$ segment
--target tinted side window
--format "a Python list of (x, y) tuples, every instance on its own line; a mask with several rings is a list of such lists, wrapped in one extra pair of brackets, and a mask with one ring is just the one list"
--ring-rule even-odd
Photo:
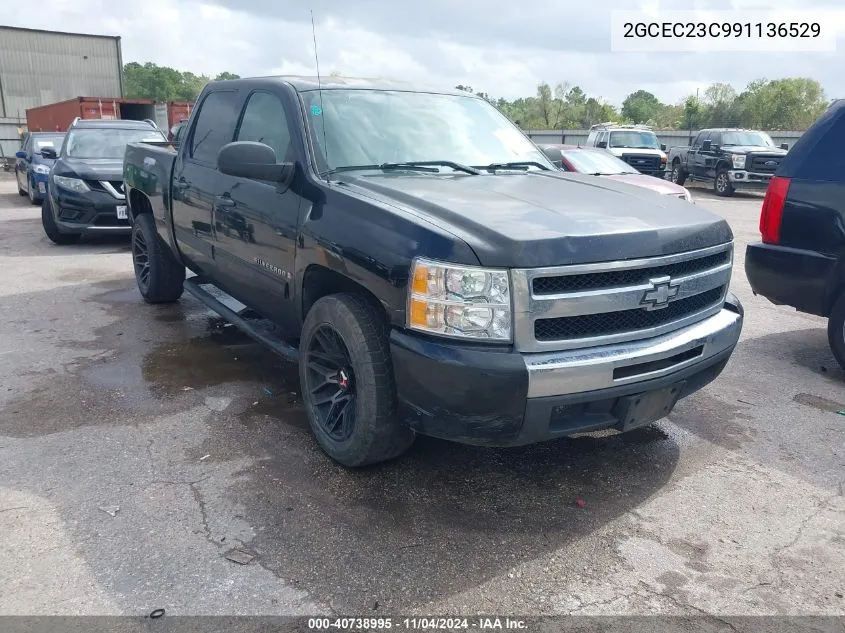
[(781, 163), (776, 173), (779, 176), (820, 181), (845, 182), (845, 151), (843, 151), (843, 139), (845, 139), (845, 100), (836, 102), (799, 138)]
[(203, 100), (197, 121), (192, 134), (190, 152), (191, 157), (199, 161), (210, 164), (215, 164), (218, 153), (221, 147), (232, 140), (234, 127), (237, 120), (237, 93), (229, 90), (224, 92), (212, 92)]
[(263, 143), (270, 146), (275, 150), (277, 161), (286, 161), (290, 159), (291, 136), (283, 104), (274, 94), (257, 92), (249, 96), (237, 136), (237, 141), (250, 141)]
[(711, 142), (713, 146), (721, 145), (721, 136), (722, 136), (720, 132), (713, 132), (710, 137)]

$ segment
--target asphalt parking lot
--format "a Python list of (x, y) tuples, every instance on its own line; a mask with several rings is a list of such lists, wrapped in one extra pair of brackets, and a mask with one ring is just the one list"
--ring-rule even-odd
[(187, 296), (177, 306), (145, 306), (136, 289), (126, 240), (87, 242), (71, 247), (53, 246), (40, 229), (40, 210), (18, 195), (9, 174), (0, 174), (0, 532), (0, 614), (145, 614), (162, 607), (170, 614), (441, 614), (445, 613), (550, 614), (845, 614), (845, 414), (845, 377), (827, 347), (825, 322), (752, 296), (743, 271), (744, 245), (756, 239), (761, 195), (744, 193), (725, 201), (693, 187), (698, 203), (729, 219), (738, 241), (733, 290), (746, 304), (746, 322), (740, 344), (721, 379), (679, 404), (669, 419), (633, 435), (571, 439), (520, 449), (498, 450), (466, 447), (423, 438), (397, 462), (352, 473), (332, 463), (313, 442), (300, 401), (295, 367), (251, 343)]

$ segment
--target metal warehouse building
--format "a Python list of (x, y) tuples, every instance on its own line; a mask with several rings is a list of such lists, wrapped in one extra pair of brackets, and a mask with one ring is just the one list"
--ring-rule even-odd
[(82, 96), (123, 97), (121, 37), (69, 33), (0, 26), (0, 157), (12, 155), (19, 147), (18, 129), (25, 124), (26, 109)]

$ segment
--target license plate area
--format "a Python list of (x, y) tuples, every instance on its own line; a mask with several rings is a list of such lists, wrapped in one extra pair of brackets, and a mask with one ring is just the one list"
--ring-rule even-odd
[(116, 207), (117, 217), (117, 219), (128, 219), (127, 212), (127, 206), (123, 205), (121, 205)]
[(613, 410), (615, 416), (619, 421), (619, 428), (623, 432), (650, 424), (668, 415), (674, 407), (685, 383), (679, 382), (666, 388), (619, 398)]

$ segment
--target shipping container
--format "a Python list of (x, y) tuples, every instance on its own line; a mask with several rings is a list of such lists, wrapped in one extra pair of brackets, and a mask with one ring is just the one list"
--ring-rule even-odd
[(156, 120), (156, 103), (152, 100), (91, 97), (78, 97), (74, 99), (30, 109), (26, 111), (28, 130), (32, 132), (43, 131), (66, 131), (75, 118), (92, 119)]
[(166, 131), (174, 129), (173, 127), (188, 120), (195, 104), (191, 101), (170, 101), (166, 103), (157, 103), (155, 106), (155, 120), (159, 128)]

